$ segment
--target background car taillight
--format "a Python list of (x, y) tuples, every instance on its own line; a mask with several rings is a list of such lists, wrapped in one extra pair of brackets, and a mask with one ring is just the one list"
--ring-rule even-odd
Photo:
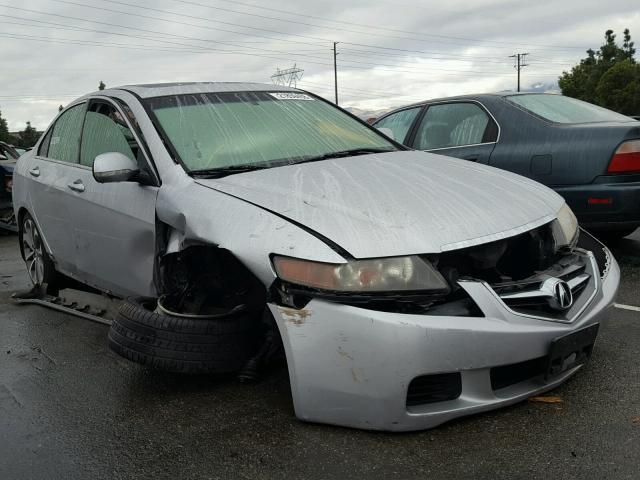
[(13, 178), (11, 177), (6, 177), (5, 180), (5, 191), (9, 193), (13, 192), (12, 191), (13, 183)]
[(609, 164), (607, 171), (609, 173), (625, 173), (640, 172), (640, 140), (633, 140), (622, 143), (615, 152)]

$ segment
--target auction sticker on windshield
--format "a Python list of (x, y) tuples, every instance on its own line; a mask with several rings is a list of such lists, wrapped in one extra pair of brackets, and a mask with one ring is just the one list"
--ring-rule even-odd
[(314, 99), (308, 95), (302, 93), (284, 92), (270, 92), (268, 94), (277, 99), (282, 100), (304, 100), (313, 101)]

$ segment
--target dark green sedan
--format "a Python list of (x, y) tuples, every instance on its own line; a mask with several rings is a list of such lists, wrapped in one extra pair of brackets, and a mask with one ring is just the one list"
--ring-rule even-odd
[(594, 105), (561, 95), (529, 93), (500, 93), (462, 96), (425, 101), (395, 110), (378, 119), (374, 126), (391, 130), (395, 139), (413, 148), (494, 166), (531, 178), (552, 188), (564, 197), (582, 225), (603, 237), (616, 238), (627, 236), (640, 226), (640, 121)]

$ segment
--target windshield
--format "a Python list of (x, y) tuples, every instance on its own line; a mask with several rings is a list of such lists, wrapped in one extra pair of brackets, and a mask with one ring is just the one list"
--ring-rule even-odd
[(539, 116), (552, 122), (563, 123), (620, 122), (626, 122), (633, 121), (633, 119), (604, 108), (576, 99), (559, 95), (547, 94), (524, 94), (505, 97), (510, 101)]
[(390, 151), (397, 148), (382, 136), (328, 103), (303, 93), (284, 92), (250, 92), (191, 94), (152, 98), (147, 101), (165, 135), (187, 169), (193, 171), (255, 166), (267, 167), (283, 165), (324, 157), (353, 150)]

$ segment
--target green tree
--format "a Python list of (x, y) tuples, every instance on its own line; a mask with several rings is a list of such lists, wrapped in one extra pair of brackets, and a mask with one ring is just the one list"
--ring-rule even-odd
[(104, 90), (106, 86), (104, 82), (101, 80), (99, 84), (99, 90)]
[(602, 106), (626, 115), (636, 115), (640, 114), (640, 65), (629, 60), (625, 59), (611, 67), (600, 79), (596, 88), (596, 95), (597, 103)]
[(38, 139), (39, 135), (36, 129), (32, 127), (30, 122), (27, 120), (25, 129), (18, 133), (18, 146), (25, 148), (29, 148), (34, 146)]
[(611, 105), (619, 105), (618, 101), (613, 99), (624, 95), (618, 91), (626, 89), (626, 84), (615, 83), (634, 76), (628, 71), (630, 67), (618, 67), (612, 75), (608, 76), (602, 87), (598, 90), (601, 81), (610, 70), (620, 64), (629, 65), (635, 68), (637, 65), (634, 56), (636, 52), (629, 30), (625, 28), (622, 47), (616, 43), (616, 36), (612, 30), (606, 30), (605, 35), (605, 43), (596, 51), (590, 49), (586, 51), (587, 57), (581, 60), (579, 64), (573, 67), (570, 72), (563, 72), (558, 82), (563, 95), (572, 97), (621, 111)]
[(1, 110), (0, 112), (0, 141), (9, 142), (10, 138), (7, 121), (2, 116)]

